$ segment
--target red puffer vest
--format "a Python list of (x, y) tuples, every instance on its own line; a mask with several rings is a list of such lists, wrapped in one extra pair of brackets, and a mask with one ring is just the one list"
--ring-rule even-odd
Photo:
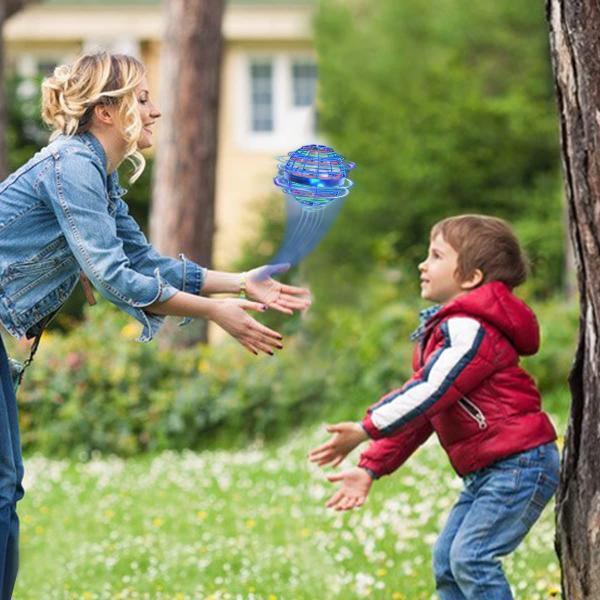
[(482, 468), (505, 457), (556, 440), (556, 432), (547, 415), (542, 411), (540, 395), (533, 380), (519, 365), (519, 357), (536, 353), (539, 346), (539, 328), (533, 311), (504, 284), (496, 281), (484, 285), (442, 307), (427, 323), (422, 338), (415, 349), (412, 378), (401, 388), (390, 392), (370, 408), (361, 424), (374, 441), (362, 455), (359, 465), (370, 470), (377, 476), (393, 472), (435, 431), (455, 470), (462, 476)]

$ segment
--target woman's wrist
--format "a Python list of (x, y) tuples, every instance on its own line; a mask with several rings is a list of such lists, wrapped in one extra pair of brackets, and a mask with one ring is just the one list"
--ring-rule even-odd
[(202, 290), (203, 294), (220, 293), (226, 293), (241, 294), (242, 290), (245, 292), (247, 277), (247, 273), (231, 273), (207, 270), (204, 283)]

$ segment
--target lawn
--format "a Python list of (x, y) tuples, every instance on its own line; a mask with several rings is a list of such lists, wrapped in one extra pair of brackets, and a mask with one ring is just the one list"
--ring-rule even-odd
[[(320, 470), (305, 460), (307, 450), (325, 438), (321, 429), (309, 428), (278, 445), (253, 446), (243, 450), (172, 453), (127, 460), (102, 456), (87, 462), (61, 461), (31, 455), (26, 461), (26, 495), (20, 504), (21, 525), (21, 569), (14, 598), (20, 600), (145, 598), (150, 599), (206, 599), (325, 600), (362, 598), (419, 600), (435, 597), (430, 566), (432, 545), (461, 486), (435, 440), (431, 440), (399, 472), (376, 483), (365, 506), (348, 514), (331, 513), (322, 506), (333, 489)], [(517, 599), (557, 598), (560, 575), (553, 549), (553, 510), (549, 506), (518, 552), (504, 562)]]

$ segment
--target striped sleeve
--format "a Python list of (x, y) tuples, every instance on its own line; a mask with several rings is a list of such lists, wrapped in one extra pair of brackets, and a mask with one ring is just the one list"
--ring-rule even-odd
[(374, 439), (390, 436), (417, 417), (422, 416), (430, 418), (470, 392), (492, 373), (494, 368), (492, 362), (482, 356), (482, 346), (485, 342), (485, 330), (477, 320), (467, 317), (453, 317), (441, 323), (440, 327), (443, 340), (424, 365), (403, 387), (388, 394), (369, 409), (362, 423), (369, 436)]

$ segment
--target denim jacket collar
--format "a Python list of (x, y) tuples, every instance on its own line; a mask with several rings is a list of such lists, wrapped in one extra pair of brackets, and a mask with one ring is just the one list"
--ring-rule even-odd
[[(101, 162), (105, 173), (107, 172), (107, 158), (105, 150), (101, 143), (95, 135), (88, 131), (79, 135), (84, 143), (97, 155)], [(119, 184), (118, 173), (116, 168), (112, 173), (106, 174), (107, 190), (110, 197), (121, 197), (125, 191)]]
[(101, 143), (98, 138), (89, 131), (78, 135), (82, 141), (97, 155), (101, 162), (104, 169), (105, 173), (107, 172), (107, 158), (106, 153)]

